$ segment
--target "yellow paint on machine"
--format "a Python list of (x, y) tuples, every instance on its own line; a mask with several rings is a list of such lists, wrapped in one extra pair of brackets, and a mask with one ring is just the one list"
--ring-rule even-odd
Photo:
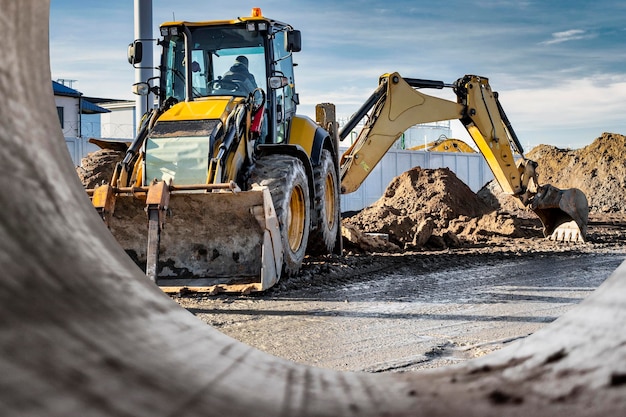
[(305, 116), (297, 115), (292, 118), (291, 125), (291, 131), (289, 137), (289, 143), (299, 145), (302, 147), (309, 157), (311, 157), (316, 130), (319, 126), (312, 120)]
[(187, 102), (179, 102), (167, 111), (159, 118), (159, 122), (167, 121), (196, 120), (219, 119), (226, 113), (230, 113), (232, 108), (246, 99), (242, 97), (211, 97), (211, 100), (198, 100)]

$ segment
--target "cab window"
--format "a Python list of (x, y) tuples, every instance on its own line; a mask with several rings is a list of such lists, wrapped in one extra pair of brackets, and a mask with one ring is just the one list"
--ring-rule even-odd
[(277, 120), (277, 142), (283, 142), (288, 128), (288, 124), (291, 118), (296, 112), (296, 106), (294, 86), (295, 85), (293, 67), (292, 54), (286, 51), (284, 31), (280, 31), (274, 35), (273, 42), (274, 73), (272, 75), (286, 77), (288, 82), (284, 87), (276, 90)]

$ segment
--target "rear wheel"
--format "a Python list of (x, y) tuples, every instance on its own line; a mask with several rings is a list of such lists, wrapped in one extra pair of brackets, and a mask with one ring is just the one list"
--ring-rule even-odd
[(314, 254), (321, 254), (332, 253), (337, 242), (338, 229), (340, 225), (339, 200), (337, 173), (331, 152), (325, 149), (323, 149), (321, 156), (320, 164), (314, 168), (315, 198), (314, 210), (316, 211), (316, 223), (312, 229), (309, 239), (309, 253)]
[(283, 249), (283, 275), (288, 276), (295, 275), (299, 270), (305, 255), (309, 234), (311, 217), (310, 208), (309, 192), (305, 167), (299, 159), (286, 155), (275, 154), (277, 155), (269, 155), (258, 160), (250, 175), (249, 184), (256, 183), (269, 188), (280, 227), (281, 242)]

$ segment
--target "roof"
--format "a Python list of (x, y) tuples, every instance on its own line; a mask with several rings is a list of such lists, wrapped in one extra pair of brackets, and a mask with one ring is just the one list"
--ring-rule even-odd
[(81, 103), (82, 113), (85, 114), (106, 113), (112, 112), (111, 111), (111, 110), (101, 107), (85, 99), (83, 99)]
[(53, 80), (52, 83), (54, 95), (63, 96), (75, 97), (79, 97), (83, 95), (78, 91)]
[[(76, 98), (81, 99), (82, 93), (78, 91), (53, 80), (52, 83), (53, 91), (55, 96), (75, 97)], [(103, 108), (84, 98), (82, 98), (81, 103), (81, 114), (87, 114), (106, 113), (111, 112), (110, 110)]]
[(134, 110), (136, 106), (136, 100), (111, 100), (113, 101), (102, 102), (98, 102), (98, 105), (104, 108), (112, 111), (117, 110)]

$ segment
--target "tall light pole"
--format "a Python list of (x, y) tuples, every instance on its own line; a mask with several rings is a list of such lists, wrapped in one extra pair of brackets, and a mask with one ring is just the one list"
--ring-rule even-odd
[[(153, 39), (153, 33), (152, 0), (134, 0), (134, 33), (135, 39), (143, 39), (141, 40)], [(135, 71), (135, 82), (144, 82), (153, 76), (153, 50), (151, 42), (144, 42), (143, 54), (143, 58), (141, 63)], [(148, 105), (152, 106), (154, 98), (152, 94), (148, 94), (147, 100), (145, 96), (137, 96), (135, 111), (135, 126), (139, 125), (142, 116), (148, 109)]]

